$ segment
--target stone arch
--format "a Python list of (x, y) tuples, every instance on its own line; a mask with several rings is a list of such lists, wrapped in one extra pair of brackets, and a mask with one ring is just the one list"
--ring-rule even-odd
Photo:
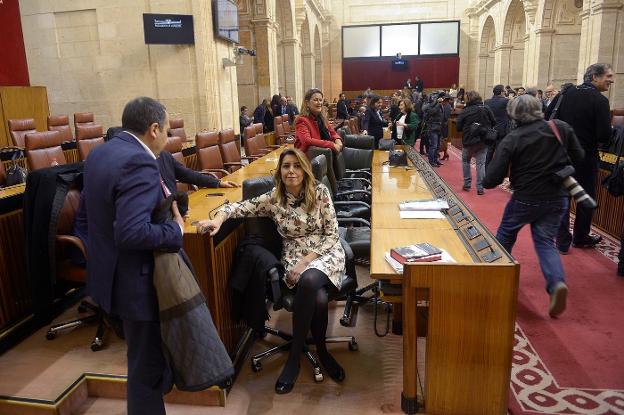
[(314, 32), (314, 52), (315, 70), (314, 83), (317, 88), (323, 89), (322, 74), (322, 47), (321, 38), (319, 29), (319, 25), (315, 25)]
[(583, 8), (576, 8), (574, 0), (554, 0), (550, 19), (543, 22), (548, 22), (549, 26), (543, 27), (551, 33), (550, 52), (548, 62), (549, 66), (548, 77), (548, 82), (554, 84), (557, 88), (562, 84), (568, 82), (577, 83), (581, 36), (581, 18), (580, 14)]
[(310, 26), (308, 18), (306, 16), (302, 23), (300, 30), (301, 52), (303, 76), (303, 89), (304, 91), (314, 86), (314, 60), (310, 32)]
[(508, 69), (506, 74), (501, 73), (501, 81), (508, 83), (513, 87), (523, 86), (524, 79), (525, 47), (528, 40), (527, 33), (527, 29), (526, 16), (523, 4), (520, 0), (512, 0), (508, 7), (503, 28), (502, 37), (502, 46), (509, 49), (509, 65), (505, 65)]
[(492, 89), (494, 81), (494, 72), (495, 60), (494, 51), (496, 44), (496, 31), (494, 23), (494, 20), (491, 15), (488, 15), (483, 25), (479, 46), (478, 61), (478, 79), (479, 91), (483, 97)]

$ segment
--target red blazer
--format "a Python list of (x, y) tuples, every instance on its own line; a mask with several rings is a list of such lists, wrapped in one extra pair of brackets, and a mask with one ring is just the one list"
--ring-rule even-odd
[(305, 153), (307, 152), (308, 147), (313, 146), (329, 148), (334, 150), (334, 141), (341, 138), (336, 132), (331, 125), (328, 125), (328, 130), (332, 141), (321, 139), (320, 132), (316, 121), (308, 117), (302, 116), (297, 116), (295, 123), (295, 147)]

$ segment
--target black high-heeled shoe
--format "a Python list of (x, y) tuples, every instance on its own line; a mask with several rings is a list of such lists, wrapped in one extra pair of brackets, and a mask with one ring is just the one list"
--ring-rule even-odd
[(278, 377), (278, 379), (275, 385), (275, 392), (278, 394), (286, 394), (291, 392), (293, 388), (299, 373), (300, 367), (300, 365), (298, 365), (298, 369), (297, 374), (293, 380), (292, 382), (287, 382), (281, 381)]

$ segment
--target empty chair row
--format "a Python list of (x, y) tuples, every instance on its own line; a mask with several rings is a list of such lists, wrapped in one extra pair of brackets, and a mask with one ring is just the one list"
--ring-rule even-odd
[[(8, 120), (8, 124), (10, 135), (13, 141), (13, 145), (19, 148), (25, 148), (25, 137), (27, 134), (37, 132), (35, 118), (26, 118), (24, 119), (12, 119)], [(73, 141), (74, 137), (69, 124), (69, 117), (66, 115), (53, 115), (47, 117), (47, 129), (50, 131), (58, 131), (61, 135), (61, 141)], [(94, 125), (94, 117), (93, 113), (86, 113), (74, 113), (74, 123), (76, 134), (78, 134), (77, 130), (79, 126)]]

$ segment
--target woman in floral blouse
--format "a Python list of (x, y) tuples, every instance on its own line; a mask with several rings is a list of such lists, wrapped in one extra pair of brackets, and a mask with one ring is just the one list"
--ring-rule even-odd
[(290, 147), (281, 154), (274, 178), (276, 184), (272, 191), (252, 199), (225, 205), (218, 211), (214, 219), (199, 221), (198, 230), (215, 235), (225, 219), (255, 216), (271, 217), (283, 239), (282, 262), (286, 271), (284, 280), (289, 288), (296, 287), (293, 315), (293, 341), (286, 364), (275, 386), (276, 393), (284, 394), (291, 391), (299, 372), (299, 361), (308, 331), (312, 332), (320, 360), (330, 377), (338, 382), (344, 380), (344, 370), (328, 352), (325, 342), (328, 319), (328, 299), (325, 287), (332, 284), (340, 288), (345, 269), (345, 253), (339, 241), (338, 228), (335, 212), (328, 189), (322, 184), (315, 181), (309, 161), (301, 151)]

